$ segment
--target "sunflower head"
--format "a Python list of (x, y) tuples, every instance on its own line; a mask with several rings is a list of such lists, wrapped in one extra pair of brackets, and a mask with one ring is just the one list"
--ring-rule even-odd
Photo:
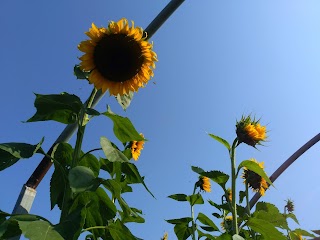
[(210, 180), (209, 178), (204, 176), (200, 176), (198, 182), (196, 184), (197, 187), (200, 187), (200, 189), (206, 192), (211, 192), (211, 185)]
[(127, 19), (124, 18), (117, 22), (111, 21), (106, 29), (103, 27), (99, 28), (92, 23), (92, 26), (86, 34), (90, 39), (82, 42), (78, 46), (79, 50), (85, 53), (81, 58), (80, 69), (86, 72), (90, 72), (88, 79), (91, 84), (94, 84), (95, 88), (100, 89), (104, 92), (109, 89), (110, 95), (119, 96), (138, 91), (139, 88), (144, 87), (153, 75), (153, 71), (157, 58), (156, 54), (152, 50), (153, 45), (147, 41), (142, 28), (138, 27), (134, 27), (134, 21), (130, 27)]
[(292, 200), (290, 199), (289, 198), (286, 202), (286, 203), (285, 207), (289, 213), (292, 213), (294, 210), (294, 204)]
[(166, 231), (164, 235), (161, 239), (162, 240), (168, 240), (168, 233)]
[(261, 126), (261, 125), (258, 120), (253, 119), (252, 120), (250, 116), (245, 117), (243, 116), (240, 121), (239, 120), (236, 124), (236, 132), (239, 144), (243, 142), (251, 146), (255, 147), (256, 144), (261, 144), (261, 142), (265, 141), (267, 137), (266, 134), (266, 126)]
[[(242, 177), (244, 179), (244, 183), (249, 185), (248, 186), (254, 190), (252, 191), (259, 192), (261, 196), (264, 196), (265, 192), (268, 187), (266, 180), (256, 173), (244, 167), (244, 169)], [(260, 163), (255, 160), (256, 159), (251, 159), (251, 161), (257, 162), (261, 169), (264, 169), (263, 162)]]
[(231, 188), (228, 188), (226, 191), (226, 197), (228, 200), (228, 201), (232, 202), (232, 192)]
[[(142, 150), (144, 146), (144, 142), (143, 140), (141, 141), (132, 141), (131, 144), (131, 150), (132, 158), (136, 161), (137, 161), (141, 153), (141, 149)], [(143, 137), (144, 137), (143, 134), (139, 134)]]
[(226, 216), (223, 221), (222, 221), (220, 225), (221, 225), (222, 230), (225, 230), (223, 231), (228, 232), (232, 230), (232, 223), (233, 217), (231, 216)]

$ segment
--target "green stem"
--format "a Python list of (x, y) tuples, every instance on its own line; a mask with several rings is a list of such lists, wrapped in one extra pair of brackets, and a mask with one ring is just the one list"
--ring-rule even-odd
[[(194, 209), (193, 205), (190, 204), (191, 208), (192, 225), (193, 234), (192, 235), (192, 239), (195, 240), (196, 240), (195, 234), (196, 230), (194, 216)], [(197, 187), (196, 183), (194, 186), (193, 194), (191, 195), (194, 195)]]
[(83, 155), (81, 157), (79, 160), (80, 163), (81, 159), (90, 153), (95, 151), (99, 151), (103, 149), (101, 148), (97, 148), (93, 149), (87, 152)]
[(233, 226), (233, 230), (234, 234), (238, 234), (239, 233), (237, 219), (237, 215), (236, 196), (236, 167), (235, 150), (237, 146), (238, 140), (237, 138), (236, 138), (233, 143), (230, 153), (231, 165), (231, 169), (232, 175), (231, 173), (232, 181), (232, 212), (233, 222), (232, 220)]
[(250, 213), (249, 197), (249, 193), (248, 188), (249, 188), (247, 183), (245, 183), (245, 188), (246, 198), (246, 202), (247, 206), (246, 207), (248, 216), (250, 217), (251, 214)]
[(84, 231), (89, 231), (95, 229), (105, 229), (108, 227), (106, 226), (93, 226), (95, 227), (90, 227), (82, 230), (81, 233), (86, 232)]
[[(82, 108), (78, 117), (78, 127), (76, 143), (73, 155), (73, 157), (71, 165), (71, 169), (77, 166), (80, 156), (83, 138), (86, 125), (84, 124), (87, 117), (87, 114), (85, 113), (86, 109), (91, 107), (95, 96), (97, 92), (98, 91), (94, 88), (92, 91), (90, 96), (88, 100), (84, 105)], [(67, 216), (69, 211), (70, 203), (70, 199), (72, 199), (72, 192), (70, 187), (68, 183), (65, 189), (63, 199), (60, 221), (61, 223)]]

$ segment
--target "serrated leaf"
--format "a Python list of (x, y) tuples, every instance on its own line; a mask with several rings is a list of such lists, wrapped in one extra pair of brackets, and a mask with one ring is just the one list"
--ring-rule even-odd
[(31, 240), (64, 240), (64, 239), (55, 229), (51, 224), (45, 221), (41, 221), (37, 220), (39, 221), (19, 221), (19, 226), (22, 232), (25, 237)]
[(83, 104), (78, 96), (65, 93), (60, 94), (56, 94), (46, 95), (36, 94), (36, 99), (34, 105), (37, 110), (34, 116), (27, 120), (27, 122), (45, 121), (50, 120), (56, 121), (61, 123), (68, 124), (75, 123), (77, 119), (77, 115), (78, 115), (81, 109)]
[(16, 163), (19, 159), (24, 159), (32, 157), (35, 153), (40, 152), (42, 151), (41, 146), (44, 140), (44, 138), (42, 138), (42, 139), (38, 144), (34, 145), (29, 144), (25, 143), (4, 143), (0, 144), (0, 171), (1, 171), (11, 166)]
[(311, 237), (315, 238), (316, 236), (313, 234), (312, 234), (305, 230), (299, 228), (294, 230), (293, 231), (293, 232), (299, 235)]
[(78, 166), (71, 169), (68, 176), (69, 183), (71, 188), (74, 193), (77, 193), (92, 189), (93, 186), (95, 182), (94, 181), (96, 178), (92, 170), (86, 167), (82, 166)]
[(94, 174), (95, 177), (98, 177), (100, 169), (100, 164), (98, 160), (94, 155), (88, 153), (84, 155), (83, 155), (80, 160), (78, 164), (80, 165), (78, 166), (84, 166), (90, 169), (91, 169)]
[(126, 110), (130, 105), (134, 95), (133, 92), (129, 91), (129, 94), (120, 95), (119, 93), (116, 97), (115, 97), (117, 101), (123, 109), (124, 110)]
[(202, 173), (203, 176), (205, 176), (209, 178), (213, 181), (217, 183), (224, 188), (225, 186), (225, 185), (229, 179), (229, 175), (226, 174), (220, 171), (218, 171), (214, 170), (216, 171), (211, 171)]
[(108, 111), (104, 114), (112, 120), (114, 124), (113, 129), (115, 136), (123, 143), (134, 141), (141, 141), (145, 140), (136, 130), (130, 120), (127, 118), (122, 117), (111, 112), (110, 108), (108, 106)]
[(177, 201), (187, 201), (187, 195), (185, 194), (175, 194), (168, 196), (168, 197)]
[(289, 213), (285, 215), (287, 219), (288, 218), (289, 218), (293, 219), (299, 226), (299, 222), (295, 215), (293, 213)]
[(74, 75), (75, 75), (77, 79), (88, 79), (88, 78), (90, 74), (90, 72), (83, 71), (81, 70), (79, 65), (75, 65), (74, 68)]
[(204, 201), (201, 194), (197, 193), (199, 194), (196, 194), (190, 195), (186, 197), (187, 200), (191, 205), (192, 206), (196, 204), (203, 204), (204, 202)]
[(271, 181), (268, 176), (267, 176), (265, 172), (259, 165), (259, 164), (253, 161), (249, 160), (245, 160), (241, 162), (238, 167), (238, 172), (239, 172), (241, 168), (245, 167), (249, 170), (253, 171), (254, 172), (263, 178), (271, 185), (273, 185)]
[(248, 226), (253, 230), (256, 232), (260, 233), (264, 238), (266, 240), (271, 240), (275, 239), (280, 240), (287, 240), (287, 238), (280, 232), (275, 228), (275, 226), (267, 221), (260, 219), (256, 219), (258, 218), (251, 217), (247, 222), (247, 226)]
[(199, 213), (197, 219), (203, 224), (212, 228), (212, 231), (219, 231), (219, 229), (214, 223), (214, 222), (205, 215), (203, 213)]
[(51, 177), (50, 184), (50, 194), (51, 210), (53, 209), (56, 204), (57, 204), (60, 209), (62, 209), (63, 195), (67, 188), (68, 187), (67, 176), (65, 176), (66, 172), (61, 169), (61, 166), (57, 165), (55, 165), (55, 169)]
[(225, 146), (228, 150), (229, 152), (231, 148), (229, 143), (224, 139), (218, 136), (212, 134), (208, 134), (208, 135), (217, 141)]
[(102, 148), (105, 155), (110, 162), (128, 162), (129, 160), (122, 152), (112, 146), (112, 143), (105, 137), (101, 137), (100, 140), (100, 144)]
[(182, 224), (188, 224), (191, 220), (192, 222), (192, 218), (190, 217), (183, 217), (185, 218), (173, 219), (165, 220), (169, 223), (174, 224), (180, 224), (184, 223)]
[(209, 240), (216, 239), (215, 237), (209, 234), (201, 232), (198, 228), (197, 230), (198, 235), (198, 239), (201, 239), (202, 237), (206, 237), (206, 240), (209, 239)]

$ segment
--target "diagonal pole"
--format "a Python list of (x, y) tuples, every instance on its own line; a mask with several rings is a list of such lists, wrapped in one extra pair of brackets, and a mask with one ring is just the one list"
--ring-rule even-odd
[[(271, 176), (270, 178), (271, 182), (274, 182), (290, 165), (303, 154), (315, 144), (320, 141), (320, 133), (311, 139), (300, 148), (285, 161)], [(251, 210), (253, 207), (257, 202), (260, 198), (262, 196), (258, 193), (256, 193), (251, 199), (249, 203), (250, 207)]]
[[(34, 199), (36, 195), (36, 189), (52, 165), (51, 159), (44, 157), (31, 175), (27, 181), (23, 186), (14, 208), (12, 214), (25, 214), (29, 212), (32, 206)], [(155, 18), (147, 27), (145, 31), (147, 34), (147, 39), (151, 38), (162, 25), (178, 8), (185, 0), (171, 0), (166, 6)], [(48, 151), (48, 155), (50, 155), (54, 146), (58, 143), (64, 142), (68, 142), (73, 135), (77, 129), (77, 123), (67, 125)], [(103, 96), (104, 94), (99, 90), (96, 95), (94, 99), (92, 104), (92, 108), (94, 108)], [(19, 240), (21, 236), (15, 236), (17, 237), (10, 238), (10, 240)]]

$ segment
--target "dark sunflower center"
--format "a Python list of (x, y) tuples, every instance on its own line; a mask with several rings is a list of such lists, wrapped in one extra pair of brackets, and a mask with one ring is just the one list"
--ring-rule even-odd
[(102, 76), (113, 82), (122, 82), (126, 81), (130, 79), (138, 73), (143, 63), (144, 58), (143, 58), (140, 45), (131, 37), (124, 34), (115, 34), (113, 35), (106, 35), (98, 42), (93, 54), (94, 62), (98, 71), (102, 74)]

